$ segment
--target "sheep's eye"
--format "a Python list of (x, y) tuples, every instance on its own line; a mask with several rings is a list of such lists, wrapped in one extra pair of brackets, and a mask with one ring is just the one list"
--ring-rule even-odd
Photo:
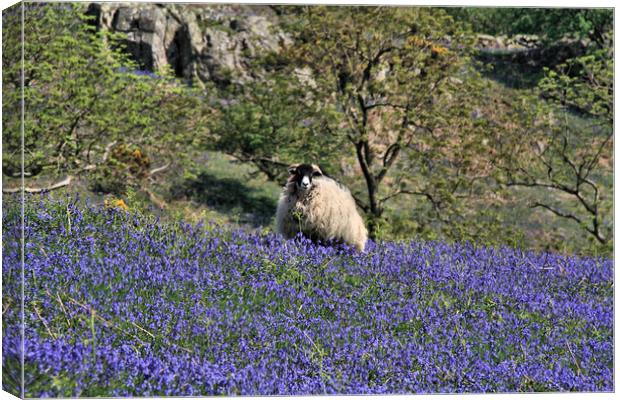
[(323, 175), (319, 172), (313, 172), (313, 176), (312, 174), (313, 177), (318, 177)]

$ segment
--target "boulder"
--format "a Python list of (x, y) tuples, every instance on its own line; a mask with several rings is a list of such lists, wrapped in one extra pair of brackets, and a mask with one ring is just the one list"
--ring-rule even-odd
[(220, 84), (246, 81), (252, 77), (248, 67), (252, 59), (269, 51), (278, 51), (281, 45), (291, 41), (286, 35), (273, 29), (278, 17), (269, 6), (231, 5), (192, 5), (140, 3), (125, 5), (113, 3), (94, 3), (89, 6), (88, 13), (94, 16), (97, 28), (126, 34), (125, 44), (128, 50), (141, 69), (155, 72), (161, 68), (170, 67), (177, 76), (199, 84), (211, 81)]

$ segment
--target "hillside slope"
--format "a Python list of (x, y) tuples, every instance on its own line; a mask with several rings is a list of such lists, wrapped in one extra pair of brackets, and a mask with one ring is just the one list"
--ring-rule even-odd
[[(25, 236), (26, 397), (251, 394), (388, 393), (558, 391), (613, 391), (613, 261), (605, 259), (579, 258), (441, 243), (369, 243), (367, 253), (355, 253), (351, 249), (316, 246), (302, 239), (286, 242), (276, 235), (181, 223), (169, 224), (119, 210), (87, 206), (72, 198), (58, 200), (39, 195), (27, 198)], [(4, 389), (16, 394), (19, 374), (20, 254), (18, 240), (20, 210), (16, 198), (5, 198), (3, 205), (3, 335)]]

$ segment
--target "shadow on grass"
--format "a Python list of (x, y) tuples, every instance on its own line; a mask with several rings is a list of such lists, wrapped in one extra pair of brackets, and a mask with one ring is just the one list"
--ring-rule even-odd
[(523, 89), (535, 87), (543, 75), (543, 67), (538, 60), (528, 57), (528, 52), (517, 53), (513, 52), (493, 51), (481, 51), (476, 56), (477, 60), (491, 67), (490, 69), (483, 69), (479, 71), (486, 77), (494, 80), (509, 88), (516, 89)]
[(585, 54), (586, 49), (582, 43), (578, 41), (571, 42), (558, 42), (544, 45), (540, 47), (527, 49), (480, 49), (474, 58), (478, 61), (493, 67), (489, 70), (485, 69), (479, 71), (486, 77), (497, 81), (510, 88), (517, 89), (527, 89), (535, 87), (544, 75), (544, 68), (554, 69), (558, 65), (569, 59)]
[(205, 205), (219, 212), (235, 218), (241, 223), (251, 224), (256, 227), (270, 224), (274, 217), (277, 204), (277, 199), (267, 195), (259, 188), (249, 186), (240, 179), (221, 177), (202, 171), (196, 178), (185, 181), (178, 190), (177, 195), (183, 195), (192, 200)]

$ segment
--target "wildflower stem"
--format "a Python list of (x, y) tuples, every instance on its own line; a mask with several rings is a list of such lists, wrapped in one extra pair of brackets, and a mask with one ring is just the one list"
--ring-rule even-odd
[[(144, 345), (148, 343), (141, 339), (137, 336), (119, 327), (114, 323), (105, 319), (98, 314), (96, 312), (93, 308), (78, 301), (68, 296), (67, 295), (67, 299), (71, 302), (86, 310), (87, 310), (94, 314), (90, 318), (95, 318), (104, 323), (106, 327), (114, 328), (124, 334), (134, 338)], [(155, 339), (155, 335), (142, 327), (138, 325), (133, 322), (129, 322), (134, 326), (143, 332)], [(177, 347), (189, 353), (194, 353), (191, 349), (177, 344)]]
[(57, 293), (57, 298), (61, 307), (64, 316), (68, 326), (71, 327), (72, 325), (70, 321), (70, 318), (68, 318), (68, 313), (66, 309), (62, 300), (58, 294)]
[(71, 218), (70, 213), (69, 206), (68, 204), (66, 210), (67, 214), (67, 218), (68, 222), (67, 230), (70, 235), (71, 231)]
[(67, 298), (71, 303), (75, 304), (88, 311), (92, 313), (91, 318), (95, 318), (104, 323), (104, 326), (112, 328), (117, 330), (122, 333), (126, 335), (134, 338), (140, 342), (141, 344), (146, 345), (147, 343), (135, 335), (134, 335), (129, 332), (124, 330), (113, 323), (107, 320), (96, 313), (96, 310), (89, 306), (81, 303), (71, 297), (67, 296)]
[(95, 320), (95, 314), (96, 316), (95, 310), (91, 308), (90, 311), (90, 326), (92, 338), (92, 349), (93, 363), (96, 359), (96, 341)]
[(153, 334), (140, 326), (133, 322), (131, 322), (131, 324), (143, 332), (147, 334), (153, 338), (155, 338), (154, 334)]
[(570, 346), (570, 342), (566, 342), (567, 347), (570, 354), (576, 367), (577, 367), (577, 371), (578, 375), (581, 375), (582, 372), (579, 364)]
[(57, 337), (51, 330), (49, 327), (49, 326), (45, 320), (42, 316), (40, 312), (40, 311), (36, 305), (37, 304), (32, 303), (34, 311), (39, 319), (43, 324), (46, 330), (50, 336), (54, 339), (58, 338)]

